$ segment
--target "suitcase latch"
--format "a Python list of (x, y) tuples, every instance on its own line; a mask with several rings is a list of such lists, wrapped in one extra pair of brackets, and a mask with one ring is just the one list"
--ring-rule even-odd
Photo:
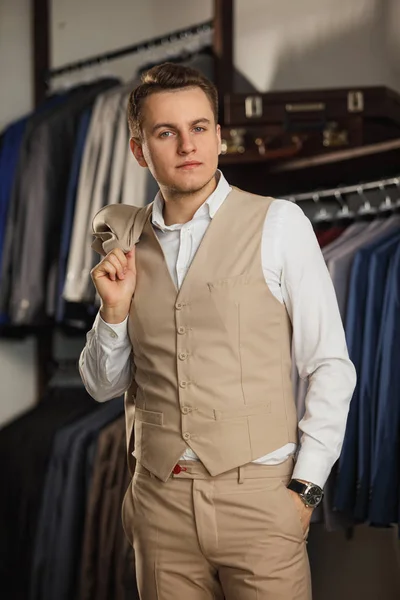
[(246, 129), (229, 129), (229, 138), (225, 137), (222, 138), (221, 152), (223, 155), (228, 154), (245, 154), (245, 137)]
[(364, 111), (364, 96), (363, 92), (359, 91), (352, 91), (348, 93), (348, 111), (352, 113), (356, 113)]
[(338, 147), (345, 146), (349, 144), (349, 138), (348, 131), (344, 129), (342, 130), (338, 128), (338, 124), (335, 122), (330, 122), (323, 132), (323, 143), (324, 147)]
[(248, 96), (245, 100), (245, 110), (246, 118), (258, 118), (262, 116), (263, 110), (262, 97), (258, 96)]

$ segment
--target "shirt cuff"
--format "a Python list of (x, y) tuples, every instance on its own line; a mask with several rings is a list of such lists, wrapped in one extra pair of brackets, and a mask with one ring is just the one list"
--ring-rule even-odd
[(116, 342), (121, 343), (125, 342), (128, 337), (128, 329), (127, 327), (129, 315), (128, 315), (123, 322), (116, 324), (110, 324), (104, 321), (101, 317), (99, 311), (93, 325), (93, 329), (96, 333), (101, 343), (106, 346), (114, 346)]
[(332, 460), (327, 457), (325, 459), (320, 457), (319, 460), (315, 460), (315, 451), (311, 454), (309, 450), (304, 450), (300, 449), (292, 476), (293, 479), (297, 479), (312, 483), (324, 489), (324, 487), (329, 476), (333, 465)]

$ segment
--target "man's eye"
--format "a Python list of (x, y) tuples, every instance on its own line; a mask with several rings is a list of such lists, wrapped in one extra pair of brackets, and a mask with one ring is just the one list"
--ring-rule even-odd
[(160, 134), (161, 139), (162, 138), (166, 138), (170, 136), (170, 133), (172, 136), (172, 132), (168, 131), (166, 131)]
[(195, 131), (200, 132), (205, 131), (205, 129), (206, 128), (202, 127), (199, 126), (195, 128)]

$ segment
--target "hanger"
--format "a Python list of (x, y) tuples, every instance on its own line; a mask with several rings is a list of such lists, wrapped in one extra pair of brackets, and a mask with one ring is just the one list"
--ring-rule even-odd
[(362, 186), (360, 186), (356, 189), (358, 194), (363, 201), (363, 204), (359, 208), (357, 212), (357, 218), (364, 220), (372, 220), (376, 215), (378, 211), (376, 207), (371, 206), (370, 202), (364, 193), (364, 190)]
[(327, 211), (325, 207), (321, 206), (320, 196), (318, 192), (317, 192), (312, 195), (312, 198), (316, 206), (319, 206), (319, 209), (313, 217), (312, 221), (316, 224), (327, 224), (332, 222), (335, 216), (331, 212)]
[(336, 199), (340, 205), (340, 209), (335, 215), (335, 220), (336, 218), (340, 224), (344, 221), (354, 220), (355, 213), (349, 209), (348, 203), (343, 199), (342, 193), (340, 189), (336, 190), (334, 195)]
[(384, 183), (382, 182), (378, 186), (384, 197), (384, 199), (378, 207), (378, 211), (382, 213), (386, 213), (392, 214), (394, 209), (395, 209), (395, 204), (393, 203), (391, 198), (385, 187)]
[(397, 189), (398, 195), (398, 199), (395, 201), (394, 206), (394, 212), (396, 213), (400, 213), (400, 178), (396, 178), (394, 181), (395, 184)]

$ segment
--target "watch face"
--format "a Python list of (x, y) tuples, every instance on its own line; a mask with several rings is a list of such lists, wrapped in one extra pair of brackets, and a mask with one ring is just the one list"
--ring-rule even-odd
[(306, 501), (309, 506), (314, 507), (318, 506), (322, 500), (323, 494), (322, 490), (317, 486), (311, 486), (304, 495), (304, 497)]

